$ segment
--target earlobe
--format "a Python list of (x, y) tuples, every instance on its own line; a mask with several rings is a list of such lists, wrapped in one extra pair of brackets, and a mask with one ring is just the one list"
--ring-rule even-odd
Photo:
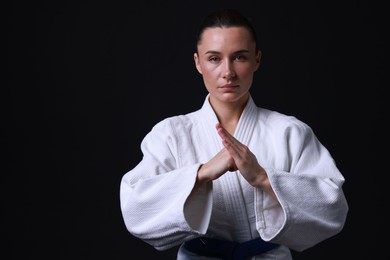
[(256, 56), (256, 62), (255, 66), (254, 71), (257, 71), (260, 66), (260, 63), (262, 54), (260, 50), (258, 50), (258, 52)]
[(201, 75), (202, 73), (201, 68), (199, 64), (199, 58), (197, 54), (198, 53), (194, 53), (194, 60), (196, 68)]

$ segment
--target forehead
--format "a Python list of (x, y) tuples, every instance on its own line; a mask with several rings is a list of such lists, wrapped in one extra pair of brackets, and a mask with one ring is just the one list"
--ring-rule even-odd
[(209, 51), (211, 50), (216, 51), (229, 50), (233, 51), (242, 50), (251, 50), (255, 48), (255, 43), (249, 32), (247, 28), (243, 27), (231, 27), (225, 28), (216, 27), (214, 28), (208, 28), (203, 32), (201, 41), (198, 45), (198, 50)]

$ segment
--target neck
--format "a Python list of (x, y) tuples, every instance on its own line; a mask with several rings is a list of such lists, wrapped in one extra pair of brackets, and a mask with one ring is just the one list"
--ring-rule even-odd
[(241, 99), (236, 102), (219, 102), (211, 98), (210, 99), (210, 103), (218, 118), (219, 122), (222, 126), (224, 128), (231, 134), (234, 135), (235, 130), (240, 119), (242, 113), (249, 99), (249, 95)]

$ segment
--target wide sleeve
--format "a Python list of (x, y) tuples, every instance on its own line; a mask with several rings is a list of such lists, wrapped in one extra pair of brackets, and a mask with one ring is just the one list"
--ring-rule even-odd
[[(141, 144), (143, 157), (139, 164), (123, 176), (120, 186), (120, 204), (123, 217), (126, 227), (131, 234), (143, 240), (159, 250), (164, 250), (180, 244), (184, 241), (206, 233), (212, 205), (210, 187), (205, 186), (198, 189), (195, 194), (193, 190), (199, 165), (191, 150), (189, 143), (191, 139), (187, 134), (182, 126), (175, 125), (171, 120), (165, 120), (156, 125), (145, 137)], [(196, 211), (199, 217), (195, 220), (190, 218), (192, 211)]]
[(341, 231), (345, 223), (348, 210), (348, 206), (342, 186), (345, 181), (329, 152), (318, 140), (310, 127), (303, 123), (299, 123), (285, 129), (281, 138), (274, 142), (277, 152), (283, 156), (284, 167), (268, 167), (266, 171), (279, 202), (278, 206), (273, 205), (260, 189), (255, 192), (256, 210), (256, 225), (260, 234), (264, 239), (283, 244), (297, 251), (302, 251), (322, 241), (335, 235)]

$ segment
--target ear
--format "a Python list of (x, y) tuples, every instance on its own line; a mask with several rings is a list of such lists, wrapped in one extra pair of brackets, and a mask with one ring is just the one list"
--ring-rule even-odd
[(194, 60), (196, 68), (200, 74), (202, 74), (202, 70), (201, 70), (199, 58), (197, 53), (194, 53)]
[(260, 64), (262, 53), (259, 49), (258, 51), (255, 59), (255, 66), (254, 71), (257, 71), (260, 66), (261, 62)]

